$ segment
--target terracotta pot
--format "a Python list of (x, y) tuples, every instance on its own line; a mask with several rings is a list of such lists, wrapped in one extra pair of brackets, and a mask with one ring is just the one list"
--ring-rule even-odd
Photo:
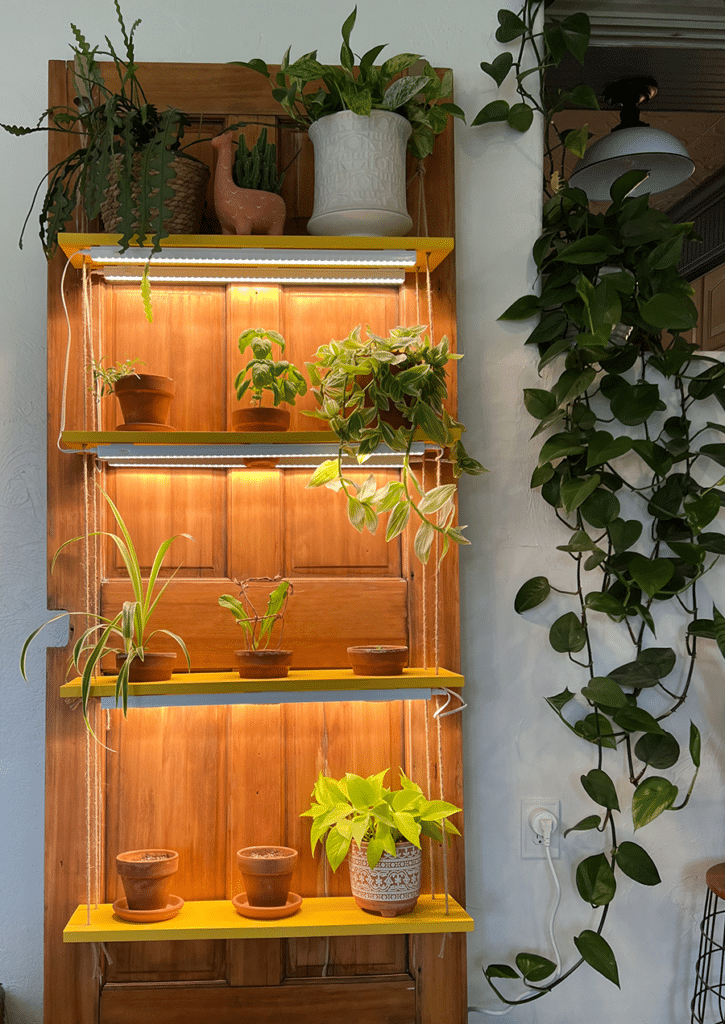
[(297, 850), (280, 846), (253, 846), (237, 851), (237, 865), (243, 876), (247, 900), (250, 906), (267, 907), (282, 907), (286, 905), (292, 876), (298, 857)]
[(238, 409), (233, 412), (232, 423), (234, 431), (243, 432), (262, 432), (266, 431), (281, 432), (289, 429), (290, 419), (290, 414), (288, 410), (277, 407), (260, 406)]
[[(174, 671), (177, 655), (173, 652), (152, 652), (146, 651), (143, 662), (137, 658), (132, 659), (129, 671), (129, 682), (147, 682), (162, 681), (170, 679)], [(116, 654), (116, 668), (117, 674), (126, 659), (126, 655)]]
[(168, 377), (150, 374), (132, 374), (122, 378), (115, 383), (114, 391), (119, 401), (124, 418), (124, 424), (116, 427), (120, 430), (158, 429), (169, 430), (168, 421), (171, 405), (176, 389), (175, 382)]
[(362, 676), (378, 676), (401, 675), (408, 662), (408, 646), (357, 646), (348, 648), (348, 657), (353, 673)]
[(243, 678), (264, 679), (283, 678), (287, 676), (292, 661), (293, 653), (289, 651), (273, 649), (275, 650), (236, 650), (235, 654), (237, 658), (239, 675)]
[(422, 865), (422, 851), (408, 841), (399, 841), (396, 845), (396, 858), (384, 852), (378, 864), (373, 870), (369, 866), (367, 860), (367, 843), (351, 845), (348, 857), (351, 891), (357, 905), (363, 909), (379, 913), (384, 917), (392, 917), (411, 912), (414, 908), (421, 891)]
[(175, 851), (164, 849), (142, 849), (119, 854), (116, 859), (117, 869), (122, 881), (129, 909), (140, 911), (160, 910), (168, 906), (172, 876), (178, 871), (179, 854)]

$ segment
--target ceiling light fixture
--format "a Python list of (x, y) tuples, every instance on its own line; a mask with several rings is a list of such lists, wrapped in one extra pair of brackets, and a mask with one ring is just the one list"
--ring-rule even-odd
[(603, 91), (603, 99), (609, 105), (620, 110), (620, 123), (606, 136), (590, 145), (569, 179), (569, 186), (583, 190), (590, 201), (610, 201), (610, 187), (620, 176), (631, 170), (644, 170), (649, 176), (633, 189), (629, 195), (656, 194), (667, 190), (687, 179), (693, 172), (695, 166), (683, 144), (669, 133), (651, 127), (640, 120), (639, 104), (648, 102), (658, 93), (657, 81), (648, 77), (634, 77), (621, 80), (606, 86)]

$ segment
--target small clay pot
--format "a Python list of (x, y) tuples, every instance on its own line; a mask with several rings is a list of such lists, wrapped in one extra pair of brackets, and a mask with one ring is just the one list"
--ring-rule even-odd
[(421, 892), (422, 864), (421, 850), (408, 841), (398, 841), (396, 845), (396, 856), (392, 857), (384, 851), (377, 866), (371, 869), (367, 861), (367, 843), (363, 842), (360, 846), (353, 842), (348, 855), (351, 891), (357, 905), (362, 909), (378, 913), (385, 917), (392, 917), (412, 912)]
[(155, 428), (167, 431), (171, 429), (168, 424), (171, 405), (177, 386), (172, 379), (164, 376), (148, 374), (132, 374), (118, 380), (114, 386), (114, 391), (119, 401), (124, 418), (124, 424), (118, 426), (117, 430), (151, 430)]
[[(176, 652), (154, 652), (146, 651), (142, 662), (139, 658), (133, 658), (129, 670), (129, 682), (149, 682), (169, 680), (173, 673), (177, 658)], [(126, 655), (116, 654), (116, 668), (117, 674), (126, 659)]]
[(142, 849), (119, 854), (116, 859), (117, 869), (122, 881), (129, 909), (133, 911), (159, 910), (168, 907), (172, 877), (178, 870), (179, 855), (176, 851), (165, 849)]
[(292, 848), (277, 846), (253, 846), (237, 851), (237, 865), (243, 876), (247, 900), (250, 906), (269, 907), (281, 907), (286, 905), (292, 876), (298, 857), (297, 851)]
[(362, 676), (378, 676), (401, 675), (408, 662), (408, 646), (357, 646), (347, 648), (349, 661), (354, 674)]
[(289, 430), (290, 420), (290, 411), (277, 407), (260, 406), (239, 409), (235, 410), (232, 415), (233, 430), (239, 432), (281, 432)]
[(262, 679), (283, 678), (287, 676), (294, 652), (283, 650), (275, 650), (238, 650), (234, 652), (237, 658), (239, 675), (243, 678)]

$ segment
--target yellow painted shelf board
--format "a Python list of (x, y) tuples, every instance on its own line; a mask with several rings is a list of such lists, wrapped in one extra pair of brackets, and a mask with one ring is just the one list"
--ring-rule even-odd
[(124, 942), (246, 938), (273, 938), (469, 932), (474, 930), (474, 921), (455, 900), (449, 898), (449, 914), (445, 915), (445, 898), (441, 895), (434, 898), (422, 895), (412, 913), (393, 918), (382, 918), (359, 909), (351, 897), (305, 898), (299, 911), (291, 917), (276, 921), (260, 921), (248, 919), (238, 915), (228, 900), (187, 902), (178, 915), (170, 921), (146, 924), (134, 924), (123, 921), (114, 914), (110, 903), (91, 907), (89, 926), (86, 905), (80, 905), (73, 914), (63, 933), (64, 942)]
[(252, 444), (300, 446), (336, 443), (336, 435), (330, 430), (325, 431), (243, 432), (203, 432), (185, 431), (163, 432), (129, 431), (71, 431), (67, 430), (62, 433), (61, 442), (65, 447), (80, 451), (95, 448), (99, 445), (117, 444), (140, 445), (163, 445), (171, 448), (182, 445), (233, 445)]
[[(438, 685), (457, 688), (464, 686), (464, 676), (445, 669), (426, 669), (413, 667), (405, 669), (402, 675), (388, 676), (355, 676), (350, 669), (291, 670), (288, 677), (262, 680), (242, 679), (237, 672), (203, 673), (175, 673), (169, 681), (129, 683), (128, 691), (131, 696), (158, 695), (181, 695), (189, 693), (212, 694), (282, 692), (324, 692), (328, 690), (404, 690)], [(116, 675), (98, 676), (91, 686), (91, 697), (115, 696)], [(60, 693), (63, 698), (75, 699), (81, 696), (81, 678), (77, 677), (61, 686)]]
[[(353, 250), (362, 252), (373, 250), (415, 250), (417, 255), (416, 266), (409, 268), (408, 273), (414, 270), (425, 271), (427, 253), (430, 269), (434, 270), (454, 248), (453, 238), (390, 237), (300, 236), (230, 236), (206, 235), (192, 236), (176, 235), (165, 238), (162, 242), (162, 249), (167, 257), (176, 249), (181, 250), (190, 248), (259, 249)], [(119, 242), (122, 235), (108, 234), (60, 233), (59, 245), (74, 267), (80, 268), (85, 260), (88, 267), (102, 266), (91, 256), (83, 256), (82, 251), (97, 246), (110, 246)]]

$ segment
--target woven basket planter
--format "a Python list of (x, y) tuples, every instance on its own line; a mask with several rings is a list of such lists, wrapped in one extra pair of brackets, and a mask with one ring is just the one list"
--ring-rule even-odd
[[(198, 234), (201, 226), (205, 194), (210, 174), (208, 167), (199, 160), (183, 156), (177, 156), (172, 163), (176, 176), (169, 183), (175, 194), (165, 205), (172, 213), (164, 222), (164, 228), (168, 234)], [(120, 162), (120, 156), (114, 159), (114, 168), (109, 175), (109, 183), (104, 201), (101, 206), (101, 216), (105, 232), (112, 233), (122, 229), (118, 200), (119, 196), (118, 176), (115, 172)], [(131, 189), (135, 205), (140, 193), (140, 185), (136, 182)], [(141, 157), (134, 157), (134, 178)], [(150, 208), (150, 217), (158, 216), (158, 208)], [(152, 190), (151, 199), (159, 191)], [(137, 221), (131, 227), (138, 228)]]

